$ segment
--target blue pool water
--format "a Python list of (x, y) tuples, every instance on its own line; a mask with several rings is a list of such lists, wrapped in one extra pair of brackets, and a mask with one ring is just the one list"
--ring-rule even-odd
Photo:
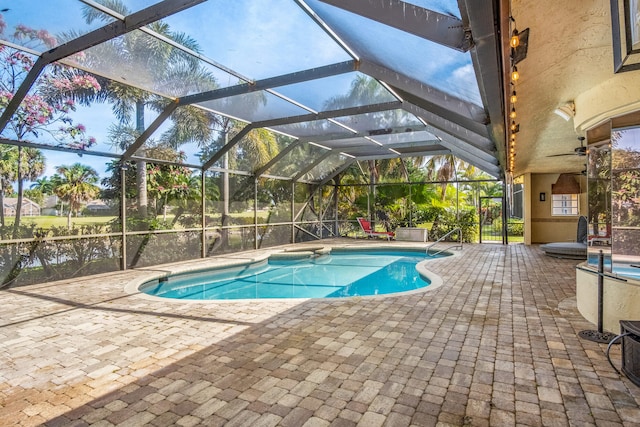
[[(635, 263), (631, 262), (614, 262), (612, 269), (611, 254), (605, 254), (603, 262), (604, 272), (616, 275), (628, 277), (636, 280), (640, 279), (640, 262)], [(598, 258), (597, 254), (589, 254), (588, 259), (588, 264), (592, 267), (597, 269), (598, 263)]]
[(422, 278), (416, 270), (416, 263), (427, 259), (424, 252), (410, 251), (358, 251), (334, 252), (329, 255), (321, 255), (299, 260), (271, 260), (255, 265), (177, 275), (164, 279), (147, 282), (138, 289), (142, 292), (161, 297), (188, 300), (251, 299), (278, 298), (334, 298), (388, 294), (418, 289), (428, 286), (430, 282)]

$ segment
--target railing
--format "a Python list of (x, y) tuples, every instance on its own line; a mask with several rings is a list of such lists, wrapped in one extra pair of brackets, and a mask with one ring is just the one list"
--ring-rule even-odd
[[(426, 247), (426, 256), (435, 256), (441, 253), (450, 248), (457, 248), (462, 249), (463, 247), (462, 235), (462, 231), (460, 227), (458, 227), (453, 229), (440, 238)], [(458, 232), (458, 236), (459, 242), (450, 242), (455, 244), (444, 248), (434, 253), (429, 252), (435, 245), (441, 242), (456, 231)]]

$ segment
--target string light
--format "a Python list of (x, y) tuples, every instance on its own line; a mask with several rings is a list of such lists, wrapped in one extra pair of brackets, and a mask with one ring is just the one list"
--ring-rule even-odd
[[(516, 115), (515, 105), (518, 101), (515, 85), (520, 77), (516, 64), (516, 49), (520, 44), (520, 36), (516, 26), (515, 19), (511, 16), (509, 16), (509, 22), (511, 29), (511, 36), (509, 39), (509, 44), (511, 48), (511, 68), (510, 72), (511, 86), (511, 93), (507, 92), (509, 104), (511, 105), (511, 110), (508, 117), (511, 122), (509, 140), (507, 147), (508, 172), (513, 173), (515, 167), (516, 145), (516, 134), (519, 130), (519, 125), (515, 122)], [(509, 4), (509, 9), (511, 9), (511, 4)]]
[(514, 28), (512, 35), (510, 39), (510, 46), (515, 49), (515, 48), (519, 46), (520, 42), (518, 30)]
[(518, 70), (517, 71), (517, 66), (514, 66), (511, 74), (511, 78), (514, 82), (518, 80), (520, 76)]

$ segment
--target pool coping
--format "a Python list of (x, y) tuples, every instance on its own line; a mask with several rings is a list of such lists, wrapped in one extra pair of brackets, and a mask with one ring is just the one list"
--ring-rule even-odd
[[(208, 270), (218, 270), (229, 268), (240, 267), (267, 261), (272, 255), (276, 255), (277, 259), (298, 259), (315, 253), (320, 254), (326, 254), (335, 249), (342, 251), (359, 251), (387, 249), (397, 251), (408, 250), (417, 251), (425, 248), (415, 244), (394, 244), (384, 243), (364, 244), (345, 243), (318, 245), (311, 247), (306, 243), (282, 247), (276, 247), (263, 250), (258, 254), (252, 254), (256, 251), (239, 252), (231, 254), (216, 256), (194, 261), (187, 264), (181, 263), (166, 264), (135, 269), (140, 272), (150, 271), (148, 275), (139, 276), (127, 283), (124, 287), (124, 292), (130, 295), (149, 300), (181, 304), (244, 303), (248, 301), (271, 302), (275, 303), (316, 300), (354, 300), (372, 298), (394, 297), (435, 290), (443, 285), (443, 281), (440, 276), (427, 269), (425, 265), (434, 260), (426, 259), (416, 264), (416, 269), (419, 275), (431, 283), (427, 286), (407, 291), (375, 295), (343, 297), (339, 298), (274, 298), (252, 299), (228, 299), (194, 300), (165, 298), (147, 294), (139, 290), (142, 285), (149, 281), (178, 274), (184, 274)], [(458, 252), (444, 251), (451, 256), (458, 256)]]

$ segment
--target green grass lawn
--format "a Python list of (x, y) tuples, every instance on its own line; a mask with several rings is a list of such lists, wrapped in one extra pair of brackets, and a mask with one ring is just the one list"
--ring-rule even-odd
[[(482, 241), (485, 242), (498, 241), (502, 242), (502, 237), (500, 233), (497, 234), (492, 232), (492, 230), (487, 228), (483, 228)], [(519, 243), (524, 242), (524, 236), (508, 235), (508, 243)]]
[[(24, 225), (36, 224), (36, 227), (47, 229), (54, 227), (67, 227), (67, 216), (23, 216), (20, 223)], [(85, 225), (104, 224), (118, 218), (117, 216), (83, 216), (77, 217), (73, 216), (71, 220), (72, 225)], [(241, 212), (229, 214), (234, 218), (253, 218), (253, 212)], [(14, 217), (5, 217), (5, 224), (10, 227), (14, 221)], [(258, 218), (267, 219), (268, 213), (266, 212), (258, 211)], [(168, 214), (166, 217), (166, 222), (171, 223), (175, 215)], [(209, 215), (215, 220), (220, 220), (220, 214)], [(158, 220), (164, 220), (163, 215), (158, 215)]]
[[(21, 218), (21, 224), (27, 225), (35, 223), (37, 227), (45, 228), (50, 228), (56, 226), (60, 226), (67, 227), (67, 216), (30, 216)], [(72, 225), (101, 224), (107, 223), (115, 218), (114, 216), (86, 216), (84, 217), (71, 217)], [(14, 221), (14, 218), (10, 217), (5, 219), (5, 223), (8, 225), (12, 225)]]

